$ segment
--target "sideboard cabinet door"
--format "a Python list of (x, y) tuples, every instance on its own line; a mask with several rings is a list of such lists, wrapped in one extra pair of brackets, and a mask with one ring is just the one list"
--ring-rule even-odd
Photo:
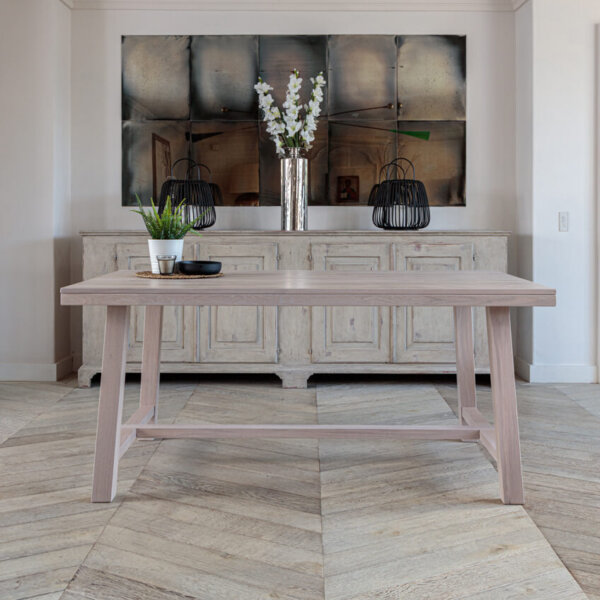
[[(277, 363), (277, 307), (229, 306), (208, 306), (198, 308), (198, 335), (199, 361), (207, 363)], [(193, 245), (194, 255), (197, 259), (221, 261), (223, 265), (222, 269), (225, 274), (237, 271), (249, 272), (253, 271), (276, 270), (278, 261), (277, 243), (228, 244), (210, 243), (200, 241)]]
[[(395, 327), (394, 362), (399, 363), (455, 363), (453, 311), (451, 307), (395, 307), (394, 312)], [(394, 253), (395, 269), (399, 271), (447, 271), (474, 270), (474, 250), (472, 244), (444, 243), (411, 243), (394, 245)]]
[[(349, 307), (312, 307), (312, 361), (318, 363), (344, 363), (348, 362), (369, 363), (390, 363), (390, 309), (386, 307)], [(312, 244), (313, 270), (318, 271), (345, 271), (349, 273), (349, 277), (360, 278), (360, 273), (366, 271), (388, 271), (390, 266), (390, 244), (324, 244)]]
[[(194, 311), (192, 307), (176, 307), (164, 307), (161, 352), (161, 362), (194, 362)], [(137, 271), (150, 270), (151, 268), (148, 252), (148, 246), (146, 241), (143, 243), (117, 244), (117, 263), (118, 269), (129, 269)], [(142, 358), (144, 319), (145, 307), (133, 306), (131, 310), (129, 336), (129, 344), (127, 358), (127, 362), (141, 362)]]

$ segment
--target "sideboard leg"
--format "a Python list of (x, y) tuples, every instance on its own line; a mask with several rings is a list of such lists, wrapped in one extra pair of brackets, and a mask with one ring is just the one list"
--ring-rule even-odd
[(93, 367), (92, 368), (82, 365), (78, 370), (78, 388), (87, 388), (91, 387), (91, 382), (93, 378), (100, 370)]
[(107, 313), (103, 356), (102, 375), (100, 389), (93, 481), (92, 502), (111, 502), (116, 493), (119, 455), (120, 436), (124, 391), (127, 342), (129, 319), (129, 306), (107, 306)]
[(151, 422), (156, 423), (158, 418), (159, 384), (160, 382), (160, 356), (163, 314), (163, 306), (145, 306), (142, 366), (140, 398), (140, 408), (154, 408), (154, 416)]
[(461, 424), (467, 425), (463, 415), (463, 409), (476, 407), (475, 365), (474, 360), (474, 350), (472, 320), (472, 308), (468, 306), (456, 306), (454, 310), (455, 340), (457, 376), (458, 400), (458, 413)]
[(275, 373), (282, 380), (282, 387), (285, 389), (306, 389), (308, 386), (308, 379), (312, 373), (304, 371), (279, 371)]
[(497, 447), (497, 460), (501, 498), (504, 504), (524, 504), (524, 499), (518, 421), (516, 389), (515, 380), (509, 307), (486, 307), (489, 348), (492, 394)]

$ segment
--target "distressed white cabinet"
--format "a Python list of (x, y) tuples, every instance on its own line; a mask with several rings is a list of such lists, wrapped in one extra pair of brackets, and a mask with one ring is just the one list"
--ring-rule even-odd
[[(303, 387), (313, 373), (449, 373), (454, 371), (454, 338), (451, 308), (353, 307), (350, 297), (348, 307), (169, 307), (165, 309), (161, 366), (162, 372), (211, 373), (276, 373), (287, 387)], [(221, 260), (225, 274), (232, 271), (303, 269), (347, 271), (352, 278), (367, 270), (487, 270), (506, 271), (508, 234), (501, 232), (454, 232), (314, 231), (308, 232), (206, 231), (201, 238), (191, 236), (185, 241), (184, 258)], [(141, 232), (83, 233), (83, 275), (85, 279), (119, 269), (148, 270), (147, 234)], [(93, 375), (100, 372), (105, 310), (98, 307), (83, 307), (83, 363), (79, 373), (80, 384), (88, 386)], [(134, 308), (131, 317), (127, 370), (133, 372), (140, 371), (144, 308)], [(478, 308), (474, 312), (475, 359), (478, 372), (488, 371), (487, 344), (483, 315)]]

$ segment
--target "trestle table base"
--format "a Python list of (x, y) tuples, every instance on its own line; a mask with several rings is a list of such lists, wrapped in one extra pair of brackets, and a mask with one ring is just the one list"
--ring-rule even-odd
[(100, 394), (92, 502), (110, 502), (115, 497), (119, 459), (136, 439), (203, 438), (254, 438), (399, 439), (480, 442), (498, 463), (501, 500), (506, 504), (523, 504), (523, 492), (509, 308), (490, 306), (486, 308), (495, 427), (491, 425), (476, 407), (476, 397), (472, 323), (472, 307), (454, 306), (456, 351), (457, 355), (458, 424), (449, 426), (323, 425), (279, 425), (233, 424), (161, 425), (157, 423), (160, 369), (160, 349), (163, 307), (156, 305), (146, 306), (140, 401), (140, 407), (126, 423), (121, 424), (122, 416), (129, 307), (108, 305)]

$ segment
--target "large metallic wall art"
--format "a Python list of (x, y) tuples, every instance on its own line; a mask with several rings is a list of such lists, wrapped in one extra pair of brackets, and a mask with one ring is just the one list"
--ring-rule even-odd
[(279, 159), (260, 119), (254, 85), (259, 75), (275, 88), (275, 100), (281, 105), (291, 67), (298, 68), (305, 81), (304, 93), (310, 89), (308, 78), (323, 70), (328, 83), (316, 139), (310, 155), (309, 205), (366, 205), (373, 186), (377, 183), (381, 167), (396, 156), (406, 157), (416, 165), (417, 177), (425, 183), (431, 206), (465, 206), (466, 68), (466, 38), (461, 36), (417, 35), (402, 36), (384, 35), (277, 36), (234, 35), (230, 36), (126, 36), (122, 38), (122, 205), (133, 205), (136, 193), (147, 203), (160, 194), (160, 189), (177, 158), (188, 157), (207, 165), (222, 192), (224, 205), (279, 206)]

